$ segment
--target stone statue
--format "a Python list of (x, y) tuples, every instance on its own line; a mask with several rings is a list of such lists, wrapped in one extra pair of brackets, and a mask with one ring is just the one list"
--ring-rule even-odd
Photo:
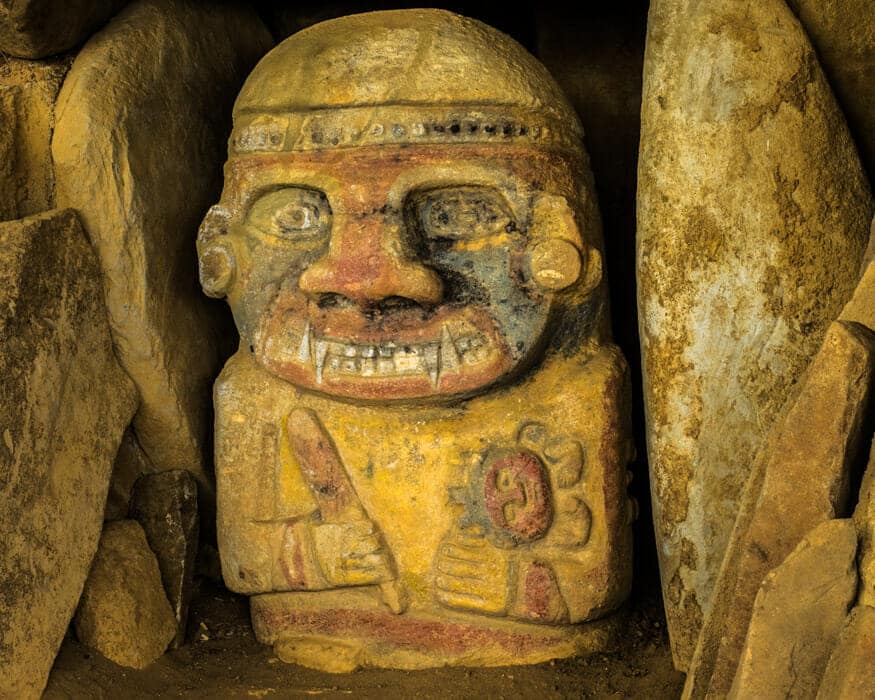
[(224, 579), (231, 590), (250, 595), (255, 634), (283, 659), (338, 672), (365, 665), (414, 668), (452, 664), (485, 665), (534, 662), (574, 654), (596, 643), (591, 623), (621, 603), (630, 588), (632, 503), (626, 494), (630, 441), (626, 366), (617, 348), (610, 344), (598, 214), (579, 121), (546, 70), (515, 42), (488, 26), (444, 11), (406, 10), (350, 16), (312, 26), (278, 45), (253, 71), (237, 100), (221, 201), (208, 212), (199, 234), (200, 280), (207, 295), (227, 298), (240, 333), (240, 346), (215, 384), (218, 533)]

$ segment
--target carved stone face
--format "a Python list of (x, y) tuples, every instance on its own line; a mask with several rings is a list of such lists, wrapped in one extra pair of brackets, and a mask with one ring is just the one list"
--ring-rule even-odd
[(556, 294), (577, 282), (588, 256), (568, 202), (577, 196), (568, 161), (532, 148), (471, 144), (463, 146), (424, 145), (368, 147), (256, 156), (229, 162), (223, 203), (207, 217), (206, 228), (217, 218), (226, 233), (201, 250), (201, 280), (208, 291), (227, 294), (242, 336), (263, 367), (299, 387), (345, 398), (390, 400), (473, 394), (528, 364), (542, 347), (553, 316)]

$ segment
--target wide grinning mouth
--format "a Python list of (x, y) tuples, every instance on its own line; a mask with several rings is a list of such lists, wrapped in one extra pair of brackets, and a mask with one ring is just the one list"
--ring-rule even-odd
[[(501, 340), (492, 321), (483, 313), (472, 313), (470, 309), (452, 310), (442, 313), (416, 327), (374, 327), (368, 324), (339, 324), (324, 316), (315, 320), (302, 314), (303, 308), (275, 313), (260, 335), (257, 350), (258, 358), (268, 369), (296, 384), (349, 397), (374, 398), (394, 398), (463, 393), (490, 383), (512, 365), (506, 346)], [(343, 325), (353, 325), (345, 332), (340, 332)]]

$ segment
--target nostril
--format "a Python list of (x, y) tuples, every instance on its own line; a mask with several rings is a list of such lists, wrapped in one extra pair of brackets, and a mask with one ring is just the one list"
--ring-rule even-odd
[(378, 311), (387, 312), (422, 308), (421, 304), (415, 300), (403, 296), (393, 295), (381, 300), (375, 305)]
[(340, 293), (327, 292), (319, 294), (316, 300), (317, 306), (322, 309), (335, 308), (340, 308), (355, 305), (352, 300)]

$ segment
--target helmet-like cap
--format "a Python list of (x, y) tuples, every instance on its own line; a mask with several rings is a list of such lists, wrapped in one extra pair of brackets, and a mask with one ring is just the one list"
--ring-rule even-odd
[(483, 23), (442, 10), (401, 10), (360, 14), (322, 22), (291, 36), (268, 53), (250, 74), (235, 104), (230, 154), (327, 149), (389, 143), (461, 143), (474, 142), (523, 143), (578, 152), (582, 145), (582, 130), (576, 114), (547, 70), (514, 40)]

